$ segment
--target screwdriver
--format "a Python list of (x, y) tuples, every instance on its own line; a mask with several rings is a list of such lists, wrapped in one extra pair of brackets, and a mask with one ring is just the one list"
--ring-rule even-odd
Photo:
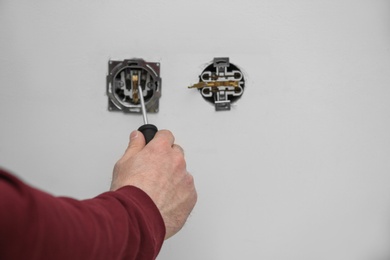
[(137, 82), (139, 98), (140, 99), (141, 109), (143, 117), (144, 125), (138, 128), (138, 132), (139, 130), (144, 136), (147, 145), (153, 138), (158, 130), (156, 126), (148, 123), (147, 115), (145, 105), (142, 88), (140, 84), (138, 84), (138, 75), (133, 75), (133, 79), (132, 77), (134, 83)]

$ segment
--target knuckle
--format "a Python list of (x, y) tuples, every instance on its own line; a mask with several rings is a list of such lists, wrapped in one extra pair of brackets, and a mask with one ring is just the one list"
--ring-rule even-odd
[(167, 143), (171, 146), (174, 142), (174, 138), (175, 140), (173, 133), (171, 131), (167, 130), (163, 129), (165, 130), (162, 130), (158, 131), (156, 135), (156, 139), (162, 142), (163, 143)]
[(191, 188), (192, 192), (192, 193), (196, 195), (196, 192), (194, 180), (192, 176), (191, 176), (187, 178), (187, 185)]
[(121, 160), (120, 160), (116, 162), (114, 166), (114, 172), (118, 172), (121, 167)]
[(173, 135), (171, 131), (166, 129), (162, 129), (164, 130), (160, 130), (161, 133), (165, 135), (169, 135), (167, 136), (172, 135)]
[(183, 156), (179, 154), (176, 154), (178, 155), (174, 156), (174, 163), (178, 169), (185, 169), (186, 167), (186, 162)]
[(164, 130), (166, 129), (162, 130), (161, 130), (158, 132), (159, 136), (160, 136), (165, 139), (169, 138), (173, 136), (172, 132), (169, 130)]
[(192, 199), (193, 203), (193, 207), (195, 205), (198, 199), (198, 195), (196, 191), (197, 190), (194, 190), (193, 195), (193, 201)]
[(184, 153), (185, 155), (184, 150), (180, 145), (174, 144), (173, 147), (173, 149), (179, 153), (180, 153), (184, 155)]

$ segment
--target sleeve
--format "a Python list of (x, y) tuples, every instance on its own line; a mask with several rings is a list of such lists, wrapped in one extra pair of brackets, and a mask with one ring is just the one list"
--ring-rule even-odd
[(22, 181), (0, 169), (0, 259), (70, 259), (74, 260), (81, 259), (135, 259), (140, 260), (155, 259), (161, 248), (165, 234), (165, 226), (161, 214), (149, 196), (141, 190), (132, 186), (126, 186), (114, 192), (106, 192), (92, 199), (81, 201), (69, 198), (55, 197), (26, 185)]

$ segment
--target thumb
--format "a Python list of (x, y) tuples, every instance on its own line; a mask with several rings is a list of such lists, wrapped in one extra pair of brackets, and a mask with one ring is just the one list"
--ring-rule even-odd
[(145, 144), (145, 139), (142, 133), (136, 130), (130, 134), (130, 140), (127, 148), (123, 157), (129, 158), (133, 156), (139, 152), (145, 147), (146, 143)]

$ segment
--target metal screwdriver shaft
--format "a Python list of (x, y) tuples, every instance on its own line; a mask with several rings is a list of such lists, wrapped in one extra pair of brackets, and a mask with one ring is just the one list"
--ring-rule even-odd
[(145, 125), (148, 124), (148, 120), (146, 111), (145, 104), (144, 100), (143, 93), (141, 85), (138, 85), (138, 89), (140, 100), (141, 107), (143, 118), (144, 123)]
[(138, 88), (139, 95), (140, 99), (141, 109), (143, 117), (144, 125), (143, 125), (138, 129), (144, 136), (146, 144), (147, 144), (153, 139), (155, 135), (158, 130), (156, 126), (148, 123), (147, 115), (143, 94), (142, 88), (140, 84), (137, 84)]

